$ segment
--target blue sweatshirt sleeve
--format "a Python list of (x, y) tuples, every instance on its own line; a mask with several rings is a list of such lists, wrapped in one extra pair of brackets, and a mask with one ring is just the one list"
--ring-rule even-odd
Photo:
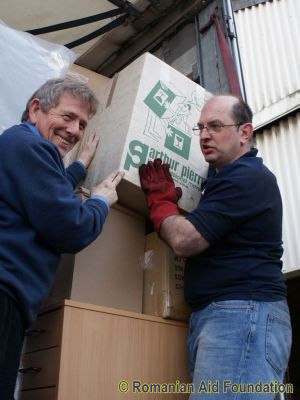
[(93, 195), (92, 194), (91, 199), (97, 199), (99, 201), (103, 202), (105, 205), (107, 209), (107, 211), (108, 213), (110, 209), (110, 205), (108, 200), (105, 196), (99, 195)]
[(10, 171), (11, 179), (11, 184), (14, 188), (17, 197), (16, 206), (18, 210), (28, 221), (38, 236), (56, 251), (60, 253), (76, 253), (96, 239), (100, 233), (108, 213), (106, 205), (97, 199), (90, 199), (83, 203), (73, 192), (73, 187), (64, 168), (60, 155), (54, 145), (42, 139), (35, 140), (24, 143), (17, 142), (15, 151), (18, 156), (18, 161)]
[(86, 177), (86, 169), (83, 164), (79, 161), (76, 161), (72, 163), (66, 170), (67, 177), (71, 183), (73, 187), (74, 190), (78, 184)]

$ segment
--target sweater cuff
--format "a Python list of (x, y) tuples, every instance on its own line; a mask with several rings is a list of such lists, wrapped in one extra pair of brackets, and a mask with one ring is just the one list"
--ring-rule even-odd
[(98, 200), (100, 201), (106, 205), (107, 211), (108, 213), (110, 209), (110, 207), (109, 203), (107, 199), (107, 198), (101, 195), (93, 195), (89, 198), (92, 199)]
[(86, 167), (83, 162), (79, 161), (81, 160), (77, 160), (74, 162), (78, 164), (86, 171), (87, 168)]

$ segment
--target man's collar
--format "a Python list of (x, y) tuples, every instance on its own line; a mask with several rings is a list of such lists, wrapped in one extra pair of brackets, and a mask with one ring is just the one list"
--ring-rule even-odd
[(258, 149), (253, 147), (254, 148), (252, 148), (247, 152), (241, 156), (241, 158), (244, 157), (255, 157), (257, 155), (258, 151)]
[(38, 129), (35, 126), (28, 122), (24, 121), (23, 120), (22, 124), (26, 125), (32, 132), (33, 133), (37, 136), (42, 136)]

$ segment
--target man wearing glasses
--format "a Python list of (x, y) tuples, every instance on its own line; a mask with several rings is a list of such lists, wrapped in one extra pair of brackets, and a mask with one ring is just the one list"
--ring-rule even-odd
[(186, 216), (181, 216), (177, 204), (181, 194), (180, 188), (176, 188), (169, 171), (169, 166), (158, 159), (140, 167), (141, 185), (145, 192), (150, 215), (155, 229), (161, 237), (178, 255), (188, 257), (185, 272), (185, 296), (193, 311), (190, 322), (189, 343), (190, 368), (193, 377), (194, 392), (189, 399), (266, 399), (274, 399), (280, 390), (288, 363), (291, 343), (291, 330), (289, 312), (286, 300), (286, 287), (282, 271), (282, 202), (275, 176), (266, 168), (253, 145), (252, 111), (245, 102), (233, 96), (214, 96), (203, 107), (198, 125), (193, 129), (199, 133), (201, 151), (214, 170), (202, 189), (202, 197), (196, 209)]

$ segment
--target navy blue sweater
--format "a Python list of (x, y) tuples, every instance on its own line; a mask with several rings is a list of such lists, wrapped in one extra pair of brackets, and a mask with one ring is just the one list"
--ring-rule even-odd
[(75, 163), (66, 171), (56, 146), (42, 137), (37, 137), (26, 125), (21, 124), (5, 131), (0, 137), (0, 181), (1, 185), (0, 196), (0, 289), (12, 297), (16, 302), (23, 316), (26, 327), (30, 326), (50, 289), (56, 273), (61, 253), (76, 253), (95, 240), (101, 231), (108, 212), (107, 206), (101, 201), (94, 199), (90, 199), (83, 203), (78, 196), (74, 195), (73, 189), (85, 175), (85, 170), (79, 164)]
[(262, 159), (256, 156), (257, 150), (253, 149), (235, 162), (225, 165), (216, 175), (209, 178), (197, 209), (190, 214), (187, 218), (211, 245), (203, 252), (188, 259), (185, 272), (185, 296), (192, 309), (197, 310), (202, 308), (212, 301), (233, 299), (237, 300), (248, 299), (267, 301), (275, 301), (286, 297), (286, 287), (281, 269), (282, 243), (282, 202), (275, 176), (263, 165)]

